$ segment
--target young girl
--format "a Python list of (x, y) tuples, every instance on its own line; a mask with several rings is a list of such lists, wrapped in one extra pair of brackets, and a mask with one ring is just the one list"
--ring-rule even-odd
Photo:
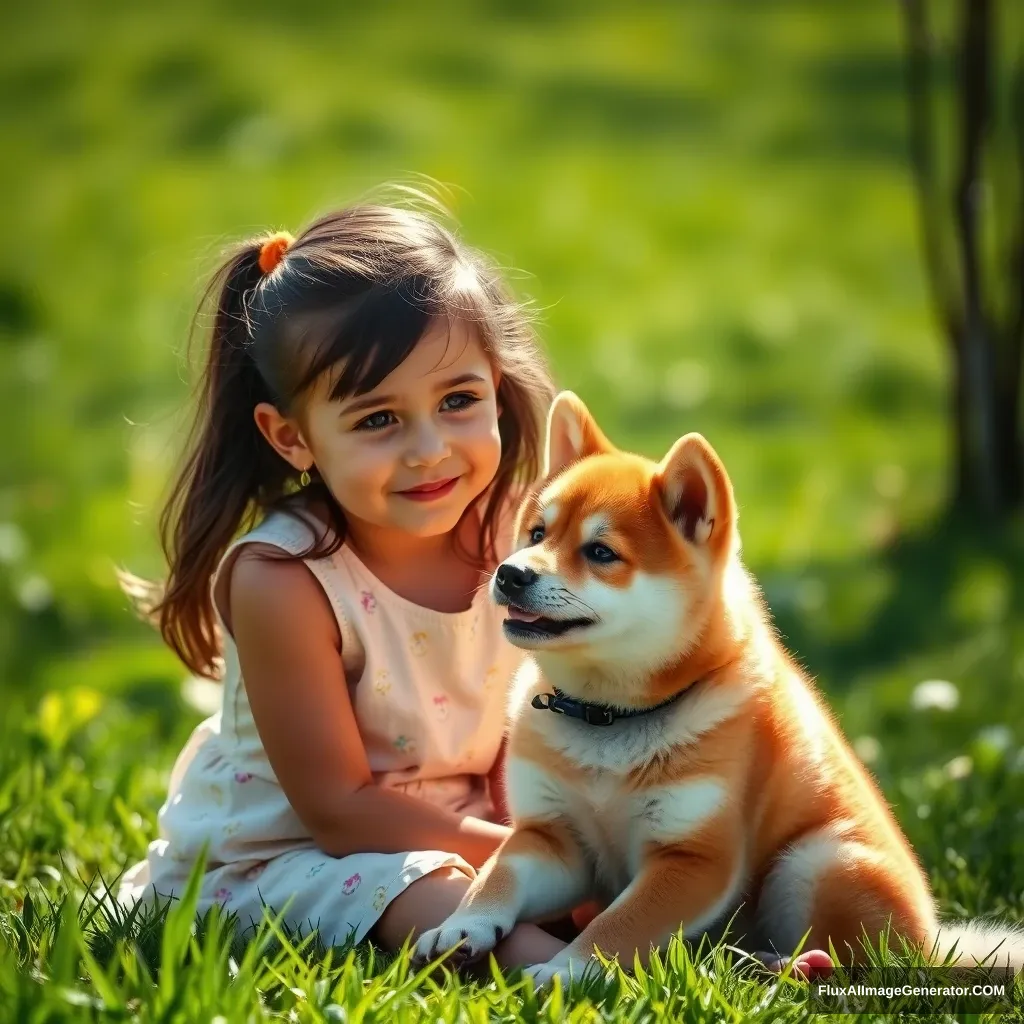
[[(223, 709), (196, 729), (172, 771), (169, 795), (159, 815), (160, 836), (125, 880), (123, 900), (180, 894), (199, 855), (208, 857), (199, 910), (220, 903), (247, 925), (262, 920), (264, 903), (303, 931), (315, 926), (329, 945), (368, 937), (390, 950), (451, 914), (476, 871), (507, 835), (496, 787), (507, 684), (521, 657), (503, 638), (499, 611), (485, 591), (488, 575), (507, 552), (515, 492), (537, 474), (543, 420), (554, 389), (528, 324), (486, 260), (424, 214), (367, 204), (325, 216), (294, 240), (284, 233), (247, 242), (224, 265), (207, 294), (218, 296), (192, 450), (161, 522), (171, 573), (155, 611), (163, 637), (194, 673), (223, 678)], [(524, 923), (494, 951), (503, 966), (546, 961), (564, 946), (552, 933)]]

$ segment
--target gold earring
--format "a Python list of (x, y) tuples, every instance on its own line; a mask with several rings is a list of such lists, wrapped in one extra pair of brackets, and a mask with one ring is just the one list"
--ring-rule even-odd
[(308, 487), (311, 481), (309, 470), (307, 468), (302, 471), (299, 478), (299, 483), (302, 488)]

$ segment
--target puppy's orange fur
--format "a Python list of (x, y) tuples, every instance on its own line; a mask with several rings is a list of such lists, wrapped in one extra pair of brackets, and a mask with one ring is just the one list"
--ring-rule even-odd
[[(688, 938), (719, 935), (731, 916), (746, 948), (790, 953), (809, 929), (809, 948), (833, 946), (844, 961), (862, 956), (861, 938), (890, 931), (942, 958), (953, 944), (973, 962), (990, 954), (1019, 968), (1024, 960), (1024, 937), (1008, 929), (938, 925), (932, 894), (917, 859), (874, 782), (850, 749), (815, 687), (780, 645), (755, 586), (740, 563), (735, 501), (726, 469), (706, 441), (695, 433), (681, 438), (659, 464), (613, 449), (576, 396), (563, 392), (552, 406), (548, 428), (546, 481), (519, 511), (520, 549), (501, 566), (493, 590), (496, 599), (511, 606), (508, 638), (532, 652), (511, 696), (507, 790), (515, 830), (477, 877), (453, 917), (421, 938), (416, 953), (425, 959), (461, 942), (469, 959), (483, 954), (520, 919), (543, 920), (561, 915), (590, 897), (610, 904), (554, 962), (532, 969), (537, 982), (576, 971), (598, 949), (628, 965), (683, 927)], [(603, 727), (531, 707), (531, 699), (556, 687), (571, 697), (624, 709), (649, 709), (677, 695), (668, 706)]]

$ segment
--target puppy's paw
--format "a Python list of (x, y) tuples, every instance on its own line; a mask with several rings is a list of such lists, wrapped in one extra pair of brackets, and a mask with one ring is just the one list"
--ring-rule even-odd
[(414, 963), (423, 964), (436, 959), (449, 950), (454, 950), (446, 962), (455, 967), (474, 963), (486, 955), (511, 931), (516, 921), (497, 908), (491, 913), (457, 911), (438, 927), (424, 932), (416, 943), (413, 954)]
[(546, 963), (533, 965), (524, 969), (524, 976), (532, 979), (536, 991), (549, 990), (553, 985), (556, 977), (560, 979), (563, 990), (567, 990), (572, 980), (581, 980), (586, 972), (591, 977), (597, 966), (597, 960), (582, 960), (578, 959), (562, 960), (556, 958)]

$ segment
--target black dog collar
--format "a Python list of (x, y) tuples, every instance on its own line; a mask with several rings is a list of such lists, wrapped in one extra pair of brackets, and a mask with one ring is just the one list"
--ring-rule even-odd
[(638, 717), (671, 705), (691, 690), (692, 686), (649, 708), (631, 709), (619, 709), (609, 705), (582, 701), (567, 696), (556, 687), (553, 693), (543, 693), (535, 695), (530, 703), (533, 708), (570, 716), (596, 726), (610, 726), (615, 720)]

